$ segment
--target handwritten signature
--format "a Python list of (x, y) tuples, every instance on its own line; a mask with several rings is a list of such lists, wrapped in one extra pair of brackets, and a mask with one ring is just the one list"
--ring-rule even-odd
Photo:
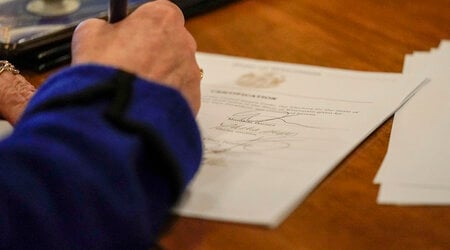
[(305, 140), (301, 138), (293, 138), (286, 136), (260, 136), (254, 139), (244, 140), (219, 140), (212, 138), (207, 137), (203, 139), (205, 146), (205, 153), (223, 153), (233, 151), (260, 152), (270, 151), (289, 148), (291, 146), (291, 142), (297, 142)]
[(238, 122), (254, 124), (270, 126), (276, 126), (276, 122), (281, 122), (285, 124), (300, 126), (305, 128), (322, 129), (321, 127), (306, 125), (298, 122), (294, 122), (289, 118), (301, 116), (299, 114), (291, 113), (281, 113), (266, 111), (260, 111), (252, 110), (250, 111), (245, 111), (234, 114), (227, 119), (230, 121), (234, 121)]

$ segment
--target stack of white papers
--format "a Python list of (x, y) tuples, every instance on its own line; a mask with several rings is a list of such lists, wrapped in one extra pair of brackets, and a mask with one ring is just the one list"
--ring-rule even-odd
[(406, 57), (403, 71), (404, 75), (420, 73), (424, 74), (429, 78), (429, 82), (407, 103), (395, 114), (388, 150), (382, 165), (375, 179), (375, 183), (381, 183), (378, 198), (378, 204), (431, 205), (450, 205), (450, 41), (443, 41), (438, 48), (428, 52), (416, 52)]
[(390, 116), (418, 89), (425, 78), (416, 76), (390, 73), (373, 73), (308, 66), (199, 53), (197, 58), (206, 75), (202, 82), (202, 106), (198, 116), (204, 142), (205, 155), (201, 168), (174, 212), (184, 216), (253, 224), (275, 227), (281, 223), (329, 173), (348, 154), (377, 127)]

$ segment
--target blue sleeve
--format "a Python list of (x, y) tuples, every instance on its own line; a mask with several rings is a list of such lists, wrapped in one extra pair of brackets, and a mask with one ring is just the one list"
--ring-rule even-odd
[(128, 73), (96, 65), (84, 65), (66, 69), (52, 77), (41, 87), (30, 102), (23, 116), (11, 135), (0, 142), (0, 249), (148, 249), (155, 240), (173, 205), (199, 167), (202, 149), (199, 131), (191, 111), (184, 98), (176, 90), (143, 80)]

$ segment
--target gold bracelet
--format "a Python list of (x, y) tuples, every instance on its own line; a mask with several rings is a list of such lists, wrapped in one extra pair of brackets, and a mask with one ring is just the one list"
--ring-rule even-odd
[(0, 74), (4, 72), (4, 71), (8, 71), (12, 73), (13, 74), (18, 74), (20, 71), (15, 68), (14, 65), (13, 65), (9, 62), (5, 60), (0, 60)]

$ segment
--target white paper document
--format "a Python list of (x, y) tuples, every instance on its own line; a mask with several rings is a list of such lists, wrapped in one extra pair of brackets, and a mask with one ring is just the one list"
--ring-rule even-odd
[(374, 182), (381, 184), (377, 202), (384, 204), (423, 205), (450, 205), (450, 72), (450, 41), (443, 41), (440, 47), (429, 52), (416, 52), (405, 59), (404, 71), (405, 75), (421, 72), (429, 78), (429, 82), (407, 103), (395, 114), (388, 151)]
[(254, 224), (276, 227), (304, 199), (337, 164), (386, 119), (392, 115), (423, 82), (423, 77), (390, 73), (373, 73), (273, 62), (199, 53), (197, 58), (205, 73), (202, 83), (202, 105), (198, 118), (204, 142), (204, 158), (201, 168), (174, 211), (181, 215), (194, 217)]

